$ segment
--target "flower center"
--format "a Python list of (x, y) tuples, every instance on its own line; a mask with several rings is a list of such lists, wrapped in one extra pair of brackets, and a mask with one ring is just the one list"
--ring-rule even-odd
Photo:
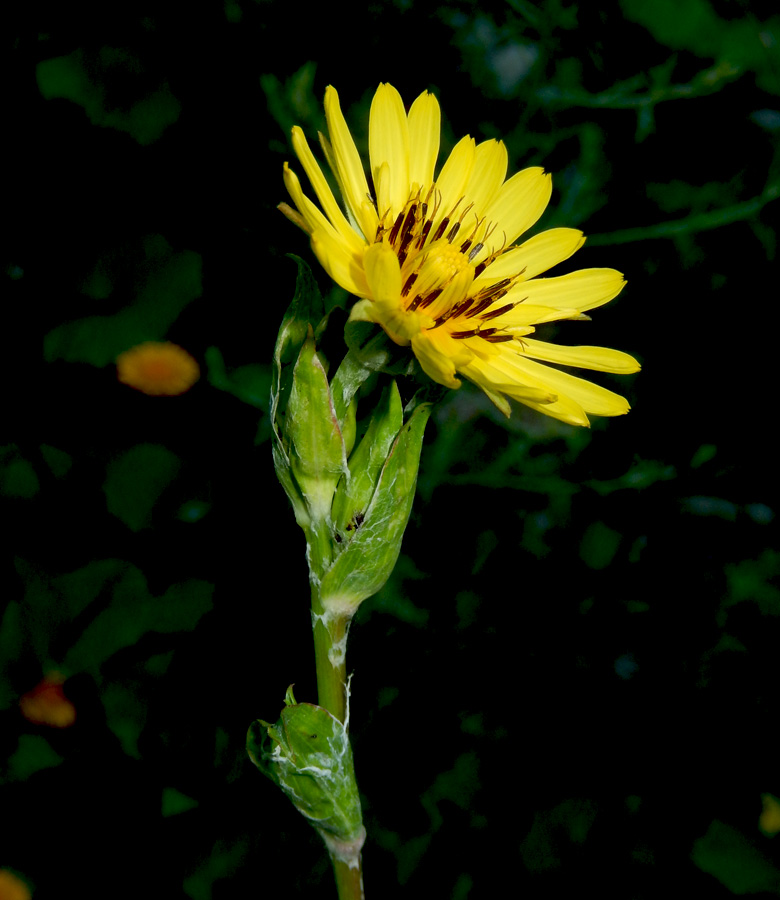
[(472, 211), (473, 203), (465, 204), (463, 196), (458, 200), (448, 214), (441, 215), (441, 196), (433, 183), (423, 198), (423, 189), (415, 185), (403, 209), (390, 226), (387, 210), (382, 217), (375, 238), (376, 242), (384, 240), (393, 248), (399, 260), (402, 274), (402, 300), (406, 309), (410, 312), (430, 306), (465, 268), (472, 268), (472, 279), (477, 277), (503, 252), (504, 248), (490, 251), (487, 257), (478, 263), (474, 262), (494, 228)]
[(446, 245), (436, 248), (427, 254), (421, 269), (421, 275), (433, 279), (440, 283), (446, 283), (460, 271), (467, 267), (468, 260), (465, 254), (451, 246)]

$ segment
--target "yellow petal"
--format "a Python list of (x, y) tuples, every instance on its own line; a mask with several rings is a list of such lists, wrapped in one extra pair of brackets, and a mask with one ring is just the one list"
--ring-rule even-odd
[(432, 183), (440, 145), (441, 117), (439, 104), (436, 98), (426, 91), (415, 100), (410, 109), (408, 117), (409, 143), (409, 179), (411, 185), (415, 183), (423, 189), (423, 196)]
[(479, 386), (491, 401), (499, 410), (504, 415), (509, 419), (511, 415), (511, 407), (505, 396), (490, 389), (483, 385), (479, 385)]
[(462, 341), (453, 340), (442, 328), (424, 331), (412, 338), (412, 348), (424, 371), (436, 382), (451, 388), (460, 388), (461, 381), (455, 377), (456, 370), (465, 366), (470, 362), (472, 355)]
[(629, 411), (630, 407), (624, 397), (586, 380), (535, 362), (514, 353), (510, 359), (505, 355), (500, 356), (502, 368), (515, 373), (519, 381), (545, 387), (557, 394), (559, 400), (568, 397), (581, 407), (585, 412), (605, 416), (613, 416), (623, 414)]
[(364, 243), (350, 225), (341, 210), (319, 166), (310, 149), (302, 130), (296, 125), (292, 130), (292, 141), (293, 147), (308, 177), (326, 215), (340, 235), (356, 250)]
[(619, 374), (630, 374), (640, 370), (640, 365), (631, 355), (618, 350), (594, 346), (579, 346), (571, 347), (552, 344), (534, 339), (523, 338), (523, 353), (532, 358), (563, 365), (585, 368)]
[(570, 398), (562, 397), (552, 403), (544, 404), (518, 398), (523, 404), (543, 414), (571, 425), (588, 427), (590, 423), (587, 415), (580, 405)]
[(312, 234), (311, 241), (312, 248), (320, 263), (331, 278), (348, 292), (359, 297), (365, 297), (369, 295), (369, 287), (362, 264), (362, 254), (352, 253), (331, 227), (317, 230)]
[(498, 281), (506, 277), (518, 276), (518, 281), (527, 281), (544, 272), (573, 255), (585, 243), (585, 237), (580, 230), (568, 228), (553, 228), (540, 233), (526, 241), (518, 247), (504, 253), (491, 264), (476, 283), (480, 288)]
[(443, 218), (450, 215), (456, 203), (464, 198), (464, 192), (469, 180), (474, 163), (476, 143), (472, 137), (466, 136), (459, 141), (453, 149), (445, 163), (436, 181), (436, 185), (440, 199), (439, 209), (433, 221), (433, 229), (434, 233)]
[(388, 244), (380, 242), (372, 245), (365, 251), (363, 261), (366, 277), (370, 290), (369, 297), (377, 303), (401, 306), (401, 272), (399, 262), (395, 253)]
[[(564, 319), (576, 318), (579, 314), (575, 309), (559, 308), (539, 306), (522, 302), (517, 304), (514, 308), (490, 321), (492, 326), (503, 328), (512, 328), (520, 326), (524, 327)], [(506, 297), (496, 302), (496, 306), (506, 305)], [(485, 312), (489, 314), (490, 308)]]
[(496, 195), (506, 176), (508, 157), (505, 145), (501, 141), (489, 140), (477, 145), (471, 175), (465, 190), (466, 202), (474, 204), (473, 209), (463, 224), (463, 230), (467, 235), (471, 230), (470, 222), (478, 218), (483, 218), (485, 210)]
[(492, 239), (494, 245), (499, 247), (505, 234), (507, 246), (512, 244), (518, 236), (526, 231), (539, 219), (549, 202), (552, 190), (551, 176), (540, 167), (531, 167), (520, 171), (503, 184), (497, 195), (486, 211), (487, 220), (496, 226)]
[[(409, 172), (409, 142), (408, 121), (401, 96), (395, 88), (388, 84), (380, 84), (372, 100), (369, 122), (369, 150), (371, 171), (378, 201), (380, 194), (389, 197), (391, 214), (389, 218), (392, 222), (404, 206), (409, 196), (410, 189)], [(386, 212), (381, 205), (378, 209), (380, 216)]]
[(530, 304), (586, 311), (603, 305), (619, 294), (625, 284), (624, 276), (617, 270), (605, 268), (593, 268), (580, 270), (561, 276), (546, 278), (536, 278), (513, 287), (505, 297), (505, 302), (524, 300)]
[[(465, 368), (463, 373), (487, 392), (499, 392), (543, 413), (574, 425), (589, 425), (588, 418), (581, 406), (570, 397), (558, 395), (552, 387), (528, 376), (513, 365), (514, 350), (499, 349), (498, 353), (489, 361), (482, 360)], [(506, 348), (507, 344), (494, 345), (499, 348)]]
[(317, 206), (304, 195), (298, 177), (285, 162), (283, 170), (283, 178), (288, 192), (304, 220), (306, 229), (310, 234), (317, 230), (323, 230), (336, 234), (334, 227)]
[[(503, 393), (516, 399), (533, 400), (540, 403), (548, 403), (557, 399), (555, 392), (545, 385), (541, 385), (519, 378), (517, 370), (504, 364), (504, 357), (510, 352), (513, 356), (515, 351), (506, 351), (507, 344), (491, 344), (479, 338), (471, 338), (460, 342), (475, 349), (475, 354), (472, 360), (461, 368), (464, 374), (481, 387)], [(476, 352), (480, 344), (486, 352)]]
[(413, 337), (419, 333), (424, 324), (433, 324), (429, 318), (406, 310), (401, 303), (401, 272), (398, 258), (389, 245), (380, 242), (374, 244), (366, 250), (364, 257), (364, 265), (369, 288), (369, 296), (374, 308), (367, 316), (382, 326), (390, 338), (399, 345), (408, 346)]
[(375, 210), (372, 216), (366, 216), (365, 198), (370, 194), (361, 159), (341, 110), (338, 95), (335, 89), (330, 86), (326, 88), (324, 105), (332, 152), (334, 170), (346, 202), (350, 208), (367, 240), (372, 240), (379, 222)]

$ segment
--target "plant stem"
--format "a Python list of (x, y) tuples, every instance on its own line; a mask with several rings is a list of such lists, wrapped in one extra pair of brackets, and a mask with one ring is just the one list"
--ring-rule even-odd
[(345, 648), (347, 634), (351, 617), (342, 617), (327, 619), (323, 616), (324, 611), (313, 587), (312, 594), (312, 610), (314, 614), (313, 630), (318, 694), (318, 705), (328, 710), (341, 722), (345, 724), (346, 714), (346, 681)]
[(348, 864), (339, 860), (333, 859), (334, 871), (335, 878), (340, 900), (364, 900), (365, 896), (363, 889), (362, 876), (362, 867), (360, 857), (358, 857), (359, 866), (350, 868)]
[[(312, 585), (312, 600), (313, 628), (318, 695), (318, 705), (326, 709), (343, 723), (347, 725), (347, 697), (345, 652), (347, 636), (351, 615), (326, 617), (316, 585)], [(331, 852), (339, 900), (364, 900), (361, 857), (359, 850), (350, 863)]]

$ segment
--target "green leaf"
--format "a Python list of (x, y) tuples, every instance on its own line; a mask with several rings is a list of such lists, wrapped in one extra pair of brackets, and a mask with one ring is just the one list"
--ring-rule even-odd
[(101, 611), (87, 627), (66, 655), (65, 668), (72, 672), (85, 670), (95, 672), (114, 654), (123, 648), (134, 645), (148, 632), (169, 633), (193, 630), (202, 616), (212, 609), (213, 584), (202, 580), (192, 579), (172, 586), (160, 597), (150, 596), (144, 576), (138, 569), (131, 566), (123, 579), (115, 585), (109, 607)]
[(780, 893), (780, 872), (764, 854), (738, 830), (718, 820), (713, 820), (704, 836), (694, 842), (691, 858), (700, 869), (712, 875), (734, 894), (761, 893), (765, 892)]
[(171, 787), (163, 788), (162, 794), (161, 809), (162, 818), (165, 818), (185, 812), (197, 807), (199, 805), (198, 801)]
[(210, 855), (197, 869), (194, 873), (183, 880), (182, 888), (184, 893), (193, 900), (212, 900), (213, 896), (214, 883), (231, 877), (238, 870), (249, 850), (249, 842), (246, 838), (233, 841), (220, 840), (215, 842)]
[(135, 759), (141, 759), (138, 742), (146, 722), (147, 706), (140, 694), (137, 684), (132, 683), (126, 684), (112, 681), (106, 683), (101, 690), (101, 699), (106, 715), (106, 724), (118, 739), (125, 754)]
[(63, 762), (63, 758), (55, 752), (46, 739), (38, 735), (22, 734), (19, 738), (18, 744), (16, 749), (7, 760), (4, 778), (0, 778), (0, 784), (4, 781), (23, 781), (39, 771), (57, 766)]
[[(45, 99), (64, 98), (83, 107), (89, 119), (94, 125), (114, 128), (128, 133), (140, 144), (145, 146), (157, 140), (168, 126), (178, 120), (182, 105), (171, 92), (167, 82), (161, 82), (149, 93), (140, 77), (143, 73), (142, 61), (124, 49), (105, 46), (96, 54), (88, 56), (83, 50), (79, 49), (70, 54), (41, 61), (36, 68), (36, 78), (40, 92)], [(112, 84), (121, 81), (132, 86), (133, 76), (136, 80), (138, 99), (127, 108), (111, 107), (108, 102)]]
[(60, 325), (44, 337), (44, 356), (47, 361), (85, 362), (101, 368), (111, 364), (121, 352), (145, 341), (162, 339), (186, 306), (202, 293), (200, 254), (187, 250), (174, 253), (167, 241), (160, 235), (149, 235), (144, 240), (145, 263), (140, 268), (140, 283), (136, 301), (112, 315), (86, 317)]
[(127, 451), (108, 466), (103, 488), (109, 512), (118, 518), (133, 531), (139, 531), (151, 524), (152, 510), (163, 492), (178, 474), (181, 462), (175, 454), (163, 446), (155, 444), (139, 444)]
[(45, 444), (41, 444), (40, 447), (41, 454), (52, 473), (57, 478), (62, 478), (67, 474), (73, 464), (73, 459), (71, 455), (50, 445)]
[(605, 569), (612, 561), (618, 549), (621, 539), (620, 533), (610, 528), (604, 523), (600, 521), (594, 521), (588, 527), (583, 536), (580, 547), (580, 558), (591, 568), (597, 570)]
[(268, 399), (271, 378), (268, 365), (250, 364), (227, 370), (221, 353), (217, 347), (208, 347), (204, 354), (208, 369), (208, 381), (216, 388), (231, 394), (241, 401), (259, 409), (268, 410)]
[(22, 456), (14, 443), (0, 448), (0, 494), (9, 497), (23, 499), (30, 499), (38, 493), (40, 486), (38, 477), (31, 463)]

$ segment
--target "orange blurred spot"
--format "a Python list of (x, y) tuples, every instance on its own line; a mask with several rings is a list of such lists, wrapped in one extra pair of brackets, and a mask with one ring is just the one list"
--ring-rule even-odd
[(759, 827), (762, 832), (769, 836), (780, 833), (780, 803), (777, 798), (770, 794), (762, 794), (763, 809), (759, 819)]
[(26, 719), (34, 724), (45, 725), (58, 728), (66, 728), (74, 724), (76, 717), (76, 709), (72, 702), (65, 696), (63, 688), (64, 678), (59, 672), (53, 672), (46, 675), (38, 685), (21, 697), (19, 703), (22, 714)]
[(27, 884), (7, 869), (0, 869), (0, 900), (30, 900), (32, 895)]
[(116, 358), (118, 380), (148, 395), (161, 396), (173, 396), (183, 394), (198, 380), (200, 373), (198, 362), (185, 350), (172, 342), (154, 342), (150, 341), (137, 345), (122, 353)]

